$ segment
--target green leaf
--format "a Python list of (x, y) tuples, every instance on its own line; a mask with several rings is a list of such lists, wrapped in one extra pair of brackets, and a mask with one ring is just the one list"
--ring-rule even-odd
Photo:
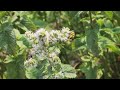
[(112, 29), (113, 33), (118, 34), (120, 33), (120, 27), (114, 27), (116, 28)]
[(98, 19), (97, 22), (100, 27), (102, 27), (103, 23), (104, 25), (104, 20), (102, 19)]
[[(22, 79), (20, 78), (24, 79), (25, 77), (24, 63), (24, 61), (26, 58), (26, 53), (25, 55), (26, 52), (21, 53), (23, 54), (20, 53), (19, 55), (19, 53), (15, 56), (17, 57), (12, 57), (10, 58), (12, 62), (11, 62), (5, 64), (6, 66), (6, 70), (7, 68), (5, 75), (7, 79)], [(8, 59), (8, 61), (9, 61), (9, 60)]]
[(63, 64), (61, 65), (62, 69), (63, 74), (64, 72), (64, 77), (67, 78), (75, 78), (76, 76), (76, 71), (71, 65)]
[(108, 18), (112, 20), (113, 16), (113, 12), (111, 11), (104, 11), (105, 13), (108, 17)]
[(89, 50), (89, 51), (93, 53), (93, 55), (97, 56), (99, 54), (98, 45), (98, 39), (97, 30), (96, 29), (94, 30), (86, 30), (86, 38), (87, 46)]
[(65, 72), (64, 74), (66, 78), (75, 78), (76, 76), (76, 74), (74, 73), (67, 73)]
[(71, 45), (71, 46), (73, 50), (76, 49), (85, 44), (85, 37), (82, 37), (78, 38), (74, 39), (74, 40)]
[(0, 11), (0, 20), (1, 18), (2, 20), (3, 16), (4, 18), (7, 13), (6, 11)]
[(19, 40), (22, 36), (18, 30), (16, 29), (14, 29), (15, 35), (17, 40), (18, 39)]
[(27, 30), (28, 32), (28, 28), (23, 25), (22, 23), (18, 22), (13, 26), (17, 29), (18, 29), (21, 34), (24, 34)]
[(75, 72), (75, 69), (70, 65), (66, 64), (62, 64), (61, 67), (62, 67), (62, 71), (67, 72), (71, 71), (69, 72)]
[(60, 64), (56, 64), (54, 67), (54, 68), (56, 71), (60, 71), (61, 67), (61, 65)]
[(24, 14), (22, 21), (21, 19), (21, 24), (22, 24), (27, 28), (29, 29), (27, 30), (35, 31), (37, 28), (35, 24), (34, 24), (32, 20), (31, 20), (25, 15)]
[(104, 24), (106, 28), (113, 28), (113, 25), (111, 21), (109, 20), (104, 20)]
[(114, 16), (114, 20), (115, 18), (120, 26), (120, 11), (113, 11)]
[(97, 70), (97, 75), (96, 79), (100, 79), (102, 77), (103, 73), (104, 72), (100, 69)]
[(82, 61), (91, 61), (91, 60), (90, 56), (86, 55), (81, 57)]
[(13, 57), (14, 59), (14, 56), (10, 55), (8, 56), (7, 56), (3, 62), (5, 63), (9, 63), (14, 61)]
[(102, 36), (100, 36), (99, 39), (99, 48), (100, 46), (103, 50), (107, 48), (112, 52), (116, 52), (114, 53), (119, 54), (120, 52), (119, 46), (118, 48), (115, 43), (116, 42), (114, 42), (106, 37)]
[(114, 39), (114, 34), (111, 28), (103, 28), (105, 29), (101, 29), (100, 32), (101, 36), (103, 36), (109, 38), (110, 40), (114, 40), (115, 38)]
[(19, 40), (23, 42), (24, 45), (28, 47), (28, 48), (32, 46), (32, 45), (27, 38), (23, 35), (22, 36)]
[(23, 41), (17, 41), (17, 45), (22, 49), (26, 49), (27, 48), (23, 43)]
[(26, 74), (25, 74), (28, 79), (37, 79), (37, 78), (39, 74), (39, 73), (38, 69), (34, 68), (29, 68), (26, 70)]
[(113, 11), (113, 12), (116, 16), (120, 18), (120, 11)]
[(0, 27), (1, 32), (0, 30), (0, 47), (7, 51), (9, 54), (15, 54), (16, 50), (16, 39), (15, 34), (13, 30), (13, 28), (9, 23), (5, 23), (1, 25), (3, 26)]
[(36, 27), (41, 28), (45, 28), (46, 27), (48, 23), (44, 22), (46, 21), (38, 20), (32, 20), (33, 22), (36, 26)]
[(109, 48), (109, 51), (111, 51), (119, 55), (120, 51), (120, 48), (118, 47), (114, 44), (109, 44), (105, 46)]
[(96, 79), (97, 75), (96, 71), (97, 73), (97, 68), (92, 68), (92, 63), (90, 62), (86, 63), (84, 63), (80, 66), (80, 70), (84, 73), (85, 73), (86, 79)]

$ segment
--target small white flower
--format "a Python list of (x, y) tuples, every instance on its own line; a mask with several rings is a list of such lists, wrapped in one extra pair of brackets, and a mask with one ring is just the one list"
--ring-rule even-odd
[(51, 53), (48, 55), (51, 57), (55, 57), (56, 56), (55, 52)]

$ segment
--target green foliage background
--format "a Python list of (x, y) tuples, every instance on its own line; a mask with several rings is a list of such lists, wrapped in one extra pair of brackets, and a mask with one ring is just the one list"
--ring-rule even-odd
[[(31, 46), (31, 45), (28, 40), (24, 35), (26, 31), (30, 31), (34, 32), (38, 29), (41, 28), (50, 29), (55, 30), (53, 29), (59, 30), (63, 27), (67, 27), (71, 29), (71, 30), (75, 32), (75, 38), (70, 42), (72, 43), (67, 43), (61, 48), (60, 49), (61, 52), (59, 56), (63, 65), (62, 68), (63, 71), (66, 71), (65, 76), (67, 77), (60, 77), (63, 78), (67, 78), (88, 79), (107, 79), (114, 78), (112, 79), (119, 78), (120, 76), (120, 70), (119, 66), (120, 62), (120, 11), (0, 11), (0, 78), (3, 79), (37, 79), (41, 77), (42, 79), (43, 74), (44, 74), (47, 79), (49, 72), (52, 75), (51, 78), (53, 77), (55, 73), (54, 72), (50, 72), (49, 69), (44, 69), (49, 66), (46, 61), (45, 61), (41, 63), (46, 66), (42, 68), (42, 65), (36, 71), (36, 68), (33, 68), (26, 71), (24, 65), (24, 61), (26, 61), (28, 57), (27, 55)], [(55, 72), (59, 71), (57, 68)], [(44, 72), (48, 72), (48, 73), (42, 73)]]

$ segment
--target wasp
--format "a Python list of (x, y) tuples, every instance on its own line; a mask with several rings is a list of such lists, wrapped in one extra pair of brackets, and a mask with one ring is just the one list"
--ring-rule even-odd
[(68, 39), (73, 40), (75, 36), (75, 34), (72, 30), (69, 34), (69, 35)]

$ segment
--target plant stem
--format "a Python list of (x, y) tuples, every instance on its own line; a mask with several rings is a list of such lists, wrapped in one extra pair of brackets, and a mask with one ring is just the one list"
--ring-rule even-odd
[(90, 10), (89, 13), (90, 21), (91, 29), (93, 29), (92, 23), (93, 24), (92, 18), (92, 14)]

